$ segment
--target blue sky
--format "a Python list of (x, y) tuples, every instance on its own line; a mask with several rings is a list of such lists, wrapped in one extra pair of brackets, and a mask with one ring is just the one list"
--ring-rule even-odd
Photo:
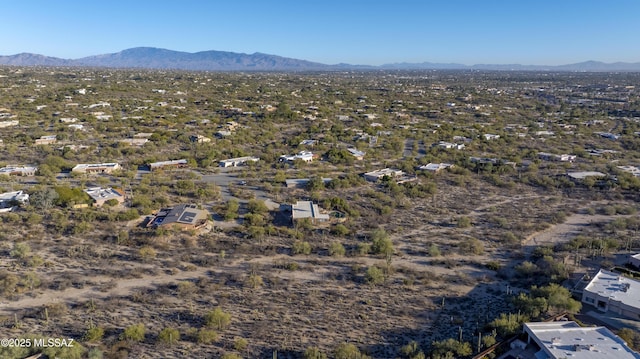
[(21, 0), (3, 2), (0, 6), (0, 56), (29, 52), (64, 58), (74, 58), (120, 51), (131, 47), (148, 46), (191, 52), (214, 50), (248, 53), (260, 52), (330, 64), (341, 63), (376, 65), (397, 62), (437, 62), (557, 65), (592, 60), (608, 62), (640, 62), (640, 0), (438, 0), (397, 0), (393, 1), (365, 0), (237, 0), (233, 1), (205, 0), (158, 1), (138, 0), (120, 1)]

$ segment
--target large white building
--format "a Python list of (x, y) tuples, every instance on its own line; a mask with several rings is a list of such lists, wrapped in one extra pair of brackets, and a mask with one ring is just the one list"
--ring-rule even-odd
[(528, 336), (528, 344), (535, 344), (540, 350), (534, 354), (535, 359), (559, 359), (563, 358), (590, 359), (640, 359), (640, 354), (631, 350), (623, 340), (605, 327), (581, 327), (573, 321), (558, 321), (556, 322), (545, 322), (527, 323), (523, 324), (523, 330)]
[(593, 278), (585, 288), (583, 292), (582, 302), (593, 306), (603, 312), (610, 312), (635, 320), (640, 320), (640, 281), (634, 280), (623, 276), (617, 273), (605, 270), (600, 270)]

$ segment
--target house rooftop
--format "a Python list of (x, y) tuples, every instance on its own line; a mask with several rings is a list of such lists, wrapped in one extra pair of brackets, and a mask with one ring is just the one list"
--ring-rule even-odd
[(555, 359), (566, 358), (595, 359), (605, 358), (628, 359), (640, 359), (640, 355), (629, 348), (624, 341), (605, 327), (581, 327), (575, 322), (569, 321), (525, 323), (523, 329), (540, 348), (539, 352), (534, 355), (536, 359)]
[(617, 273), (601, 269), (594, 277), (585, 288), (584, 291), (595, 293), (603, 297), (608, 297), (610, 301), (620, 302), (631, 307), (640, 308), (640, 281), (631, 279), (623, 276)]
[(573, 179), (584, 179), (590, 177), (606, 177), (606, 174), (600, 172), (594, 171), (582, 171), (580, 172), (568, 172), (567, 175), (568, 176)]
[(97, 201), (102, 200), (116, 199), (124, 197), (123, 193), (110, 187), (106, 188), (98, 187), (91, 187), (84, 190), (84, 192), (88, 194), (91, 198)]
[(307, 218), (323, 220), (329, 220), (329, 215), (321, 213), (317, 204), (314, 204), (310, 201), (297, 201), (297, 203), (292, 206), (292, 220)]

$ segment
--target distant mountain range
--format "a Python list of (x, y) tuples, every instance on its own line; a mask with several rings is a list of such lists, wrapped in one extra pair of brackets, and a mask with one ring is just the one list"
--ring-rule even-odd
[(502, 65), (496, 64), (480, 64), (471, 66), (453, 63), (396, 63), (377, 66), (342, 64), (330, 65), (302, 60), (260, 53), (248, 54), (219, 51), (206, 51), (193, 53), (174, 51), (165, 49), (146, 47), (137, 47), (115, 53), (92, 56), (78, 59), (64, 59), (29, 53), (24, 53), (8, 56), (0, 56), (0, 65), (27, 66), (54, 66), (126, 68), (169, 69), (199, 71), (318, 71), (355, 70), (432, 70), (430, 69), (517, 71), (567, 71), (600, 72), (625, 71), (640, 71), (640, 63), (625, 63), (621, 62), (609, 63), (590, 61), (580, 63), (556, 66), (523, 65), (517, 64)]

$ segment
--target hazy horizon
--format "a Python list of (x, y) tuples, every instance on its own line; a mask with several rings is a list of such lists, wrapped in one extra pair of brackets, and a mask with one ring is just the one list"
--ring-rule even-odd
[(559, 2), (544, 0), (530, 3), (518, 2), (456, 0), (445, 2), (404, 0), (392, 3), (356, 0), (347, 2), (329, 1), (300, 3), (291, 1), (260, 2), (253, 0), (219, 3), (200, 1), (181, 3), (162, 1), (112, 1), (107, 6), (98, 3), (54, 2), (37, 0), (25, 2), (11, 2), (4, 5), (0, 30), (4, 35), (0, 50), (1, 55), (32, 53), (67, 59), (71, 59), (116, 52), (135, 47), (152, 47), (192, 53), (212, 50), (251, 54), (257, 52), (327, 64), (347, 63), (357, 65), (377, 65), (393, 63), (457, 63), (466, 65), (483, 64), (562, 65), (587, 61), (640, 63), (640, 48), (632, 46), (636, 34), (640, 32), (640, 23), (634, 18), (640, 9), (640, 2), (629, 0), (617, 1), (615, 8), (594, 0), (578, 2)]

